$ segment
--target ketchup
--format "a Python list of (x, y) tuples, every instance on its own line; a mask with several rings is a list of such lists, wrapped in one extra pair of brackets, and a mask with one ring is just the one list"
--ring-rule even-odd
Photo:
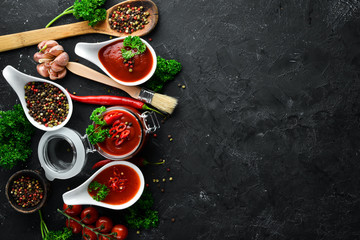
[(131, 59), (133, 67), (132, 68), (132, 72), (129, 72), (129, 67), (124, 64), (124, 59), (122, 56), (121, 50), (123, 47), (123, 40), (119, 40), (105, 46), (101, 48), (98, 54), (101, 63), (110, 74), (115, 78), (121, 81), (128, 82), (135, 82), (140, 80), (150, 73), (153, 65), (153, 57), (149, 49), (148, 49), (143, 53), (135, 56)]

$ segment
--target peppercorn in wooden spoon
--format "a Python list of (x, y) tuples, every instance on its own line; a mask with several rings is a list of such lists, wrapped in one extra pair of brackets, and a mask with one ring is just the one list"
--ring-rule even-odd
[(75, 36), (93, 33), (97, 33), (120, 37), (127, 36), (130, 34), (133, 36), (144, 36), (154, 29), (158, 21), (158, 7), (150, 0), (128, 0), (115, 5), (108, 9), (106, 19), (92, 27), (88, 25), (88, 21), (85, 21), (53, 27), (34, 30), (18, 33), (0, 36), (0, 52), (6, 51), (23, 47), (34, 45), (50, 37), (55, 40)]

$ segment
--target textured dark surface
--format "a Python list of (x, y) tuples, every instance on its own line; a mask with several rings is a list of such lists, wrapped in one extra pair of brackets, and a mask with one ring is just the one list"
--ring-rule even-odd
[[(148, 37), (154, 38), (151, 43), (158, 55), (176, 59), (183, 64), (183, 71), (163, 90), (165, 94), (178, 97), (180, 103), (172, 117), (163, 124), (156, 139), (150, 140), (144, 154), (150, 160), (166, 159), (165, 166), (144, 167), (145, 178), (150, 185), (161, 220), (158, 228), (137, 234), (132, 229), (128, 239), (360, 239), (360, 165), (359, 161), (360, 145), (359, 119), (360, 115), (359, 95), (360, 39), (359, 0), (314, 1), (280, 0), (182, 1), (178, 0), (164, 1), (156, 0), (160, 14), (158, 26)], [(0, 35), (41, 28), (58, 13), (73, 3), (67, 0), (50, 1), (2, 0), (0, 4)], [(37, 144), (43, 132), (37, 131), (33, 139), (34, 153), (26, 163), (10, 171), (0, 170), (0, 239), (40, 239), (38, 214), (23, 215), (13, 211), (5, 199), (4, 189), (6, 181), (13, 172), (22, 168), (38, 169)], [(43, 209), (46, 221), (51, 229), (63, 228), (65, 219), (55, 211), (62, 205), (61, 195), (69, 188), (76, 187), (91, 175), (91, 165), (102, 158), (98, 155), (90, 154), (87, 166), (81, 174), (71, 180), (55, 180), (51, 185), (52, 190), (47, 204)], [(27, 74), (38, 76), (32, 56), (36, 50), (34, 46), (0, 53), (0, 70), (8, 64)], [(121, 92), (70, 74), (60, 84), (80, 95), (105, 94), (126, 95)], [(83, 133), (93, 106), (75, 103), (74, 113), (67, 126)], [(1, 75), (0, 80), (0, 110), (7, 110), (20, 101)], [(78, 41), (92, 42), (107, 40), (107, 35), (87, 35), (60, 40), (72, 59), (78, 58), (72, 50)], [(159, 187), (152, 179), (174, 177), (174, 182), (166, 182)], [(103, 214), (111, 215), (116, 223), (123, 213), (103, 210)], [(57, 25), (75, 22), (75, 18), (68, 16), (58, 21)], [(108, 0), (106, 7), (113, 5), (116, 1)], [(186, 84), (186, 89), (179, 88), (177, 84)], [(80, 58), (81, 63), (96, 68)], [(168, 141), (168, 133), (173, 136), (174, 141)]]

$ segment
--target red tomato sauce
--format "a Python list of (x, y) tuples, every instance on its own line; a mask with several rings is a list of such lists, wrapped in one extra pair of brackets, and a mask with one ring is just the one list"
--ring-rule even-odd
[(129, 73), (129, 67), (124, 65), (124, 59), (121, 53), (121, 48), (123, 48), (123, 40), (119, 40), (112, 43), (101, 48), (98, 54), (100, 61), (107, 71), (115, 78), (122, 81), (127, 82), (135, 82), (145, 77), (150, 72), (153, 65), (153, 58), (151, 53), (148, 48), (143, 54), (136, 55), (132, 58), (132, 62), (134, 62), (133, 67), (133, 71)]
[[(130, 167), (125, 165), (115, 165), (117, 166), (112, 166), (105, 169), (96, 176), (93, 181), (96, 181), (109, 187), (110, 191), (106, 197), (102, 202), (107, 203), (113, 205), (117, 205), (126, 203), (132, 199), (140, 189), (140, 178), (137, 172)], [(111, 183), (114, 177), (118, 177), (119, 179), (123, 180), (124, 184), (122, 190), (114, 190), (111, 187)], [(97, 191), (93, 191), (90, 193), (89, 191), (90, 196), (96, 195)]]
[(122, 144), (118, 146), (117, 147), (114, 140), (113, 140), (109, 137), (105, 139), (105, 141), (97, 144), (98, 147), (105, 152), (111, 155), (120, 156), (125, 155), (135, 150), (139, 145), (141, 140), (142, 134), (140, 124), (137, 120), (133, 115), (126, 111), (120, 110), (114, 110), (109, 112), (106, 114), (114, 113), (118, 112), (123, 114), (120, 120), (124, 123), (128, 123), (126, 129), (131, 131), (130, 132), (130, 133)]

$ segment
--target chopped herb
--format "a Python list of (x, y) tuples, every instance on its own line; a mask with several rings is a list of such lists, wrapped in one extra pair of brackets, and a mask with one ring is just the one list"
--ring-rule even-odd
[(86, 132), (89, 142), (94, 145), (100, 142), (104, 142), (106, 138), (110, 136), (110, 134), (107, 128), (101, 128), (107, 125), (103, 118), (102, 113), (106, 111), (106, 109), (103, 105), (102, 107), (96, 108), (92, 113), (90, 117), (90, 121), (91, 119), (96, 124), (96, 128), (94, 125), (90, 125), (87, 127)]
[(6, 169), (12, 169), (17, 163), (21, 161), (25, 162), (27, 158), (31, 155), (32, 151), (31, 146), (31, 139), (34, 132), (34, 128), (25, 116), (24, 112), (21, 105), (17, 104), (13, 106), (13, 110), (4, 111), (0, 111), (0, 166)]
[(179, 73), (182, 69), (182, 65), (178, 62), (175, 60), (166, 60), (158, 55), (157, 60), (157, 67), (155, 71), (154, 76), (147, 82), (146, 87), (156, 92), (160, 91), (163, 87), (167, 81), (172, 80), (174, 79), (175, 75)]
[(127, 223), (130, 228), (139, 229), (143, 229), (141, 228), (148, 229), (153, 228), (158, 226), (159, 222), (159, 219), (158, 212), (152, 209), (154, 202), (151, 192), (149, 190), (145, 189), (141, 197), (134, 205), (127, 209), (125, 216)]
[[(146, 44), (141, 41), (140, 37), (136, 36), (132, 37), (133, 36), (129, 36), (124, 39), (123, 43), (124, 49), (123, 47), (121, 50), (123, 59), (129, 60), (136, 55), (138, 55), (146, 51)], [(128, 50), (125, 49), (125, 48), (126, 47), (132, 48)]]
[(127, 50), (123, 48), (121, 50), (123, 58), (127, 60), (130, 59), (135, 56), (135, 53), (130, 50)]
[(102, 115), (101, 114), (106, 111), (106, 107), (104, 106), (97, 108), (94, 110), (93, 111), (90, 117), (90, 120), (94, 121), (94, 123), (98, 125), (105, 126), (106, 124), (106, 122), (104, 120)]
[(110, 191), (110, 190), (107, 186), (96, 181), (94, 181), (90, 183), (88, 189), (89, 192), (97, 191), (96, 195), (94, 196), (92, 196), (94, 200), (99, 201), (103, 201), (107, 196)]

